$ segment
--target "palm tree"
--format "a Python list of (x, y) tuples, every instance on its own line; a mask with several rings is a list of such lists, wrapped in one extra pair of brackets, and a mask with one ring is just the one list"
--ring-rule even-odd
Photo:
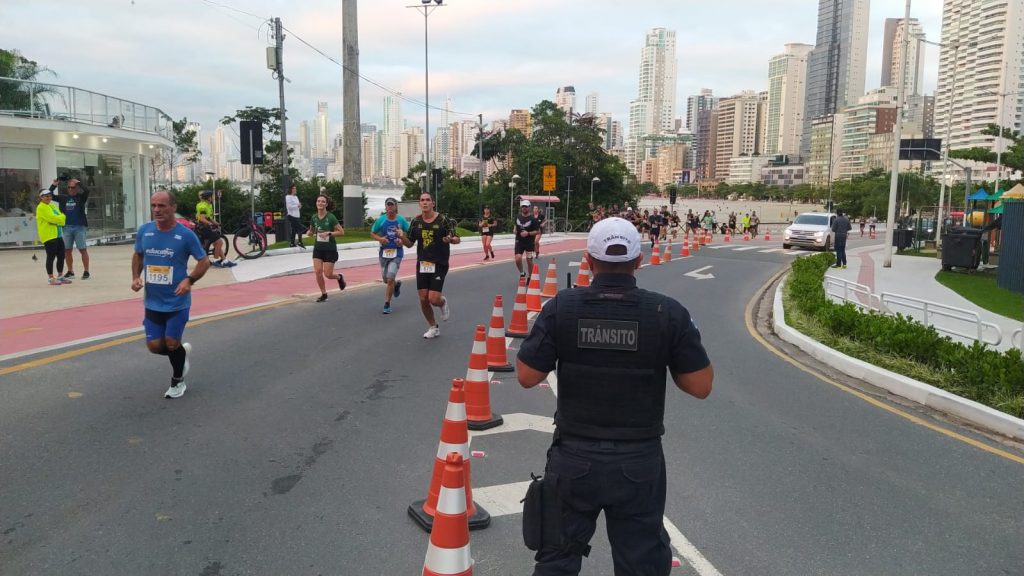
[(55, 74), (50, 70), (34, 61), (27, 59), (17, 50), (8, 51), (0, 48), (0, 110), (19, 112), (26, 112), (32, 110), (43, 110), (46, 106), (46, 95), (58, 93), (53, 87), (34, 85), (28, 83), (37, 80), (41, 74), (46, 73)]

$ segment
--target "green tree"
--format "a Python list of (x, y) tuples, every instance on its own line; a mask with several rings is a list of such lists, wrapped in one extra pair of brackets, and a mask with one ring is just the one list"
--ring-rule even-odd
[[(1002, 165), (1014, 171), (1024, 171), (1024, 138), (1019, 131), (1003, 127), (1002, 132), (1002, 138), (1010, 140), (1010, 144), (1004, 148), (1000, 160)], [(948, 155), (952, 158), (978, 161), (995, 164), (998, 154), (986, 148), (975, 147), (975, 148), (951, 150)], [(989, 124), (979, 132), (987, 136), (997, 137), (1000, 133), (1000, 127), (996, 124)]]
[(46, 97), (59, 93), (51, 87), (30, 84), (39, 80), (40, 75), (46, 73), (56, 76), (50, 69), (24, 57), (18, 50), (8, 50), (0, 49), (0, 77), (13, 79), (11, 80), (0, 80), (0, 109), (22, 112), (27, 112), (31, 110), (43, 111), (47, 108)]

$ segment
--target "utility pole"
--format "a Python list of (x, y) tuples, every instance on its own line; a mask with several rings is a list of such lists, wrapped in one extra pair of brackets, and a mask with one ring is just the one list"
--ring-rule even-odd
[(344, 57), (343, 86), (343, 146), (344, 150), (343, 223), (345, 227), (361, 227), (363, 219), (362, 192), (361, 126), (359, 104), (359, 64), (357, 0), (343, 0), (342, 4)]
[(289, 164), (287, 144), (285, 96), (284, 90), (283, 45), (284, 36), (282, 23), (280, 18), (274, 18), (275, 34), (276, 73), (279, 87), (279, 115), (281, 146), (282, 178), (282, 196), (287, 196), (290, 185), (290, 181), (288, 168)]
[(480, 211), (482, 217), (483, 191), (483, 182), (484, 174), (482, 157), (483, 149), (483, 126), (482, 113), (478, 114), (479, 124), (478, 124), (480, 159), (478, 175), (478, 182), (479, 188), (478, 193), (479, 197)]
[[(906, 9), (903, 13), (903, 41), (900, 46), (899, 88), (896, 92), (896, 124), (893, 128), (893, 168), (889, 175), (889, 209), (886, 215), (886, 226), (885, 255), (882, 261), (883, 268), (893, 268), (893, 236), (895, 232), (896, 218), (896, 190), (899, 185), (899, 140), (903, 133), (903, 110), (905, 105), (903, 101), (906, 96), (906, 56), (910, 42), (910, 0), (906, 0)], [(945, 181), (946, 174), (944, 170), (941, 177)], [(950, 112), (952, 112), (952, 98), (950, 101)], [(948, 145), (949, 134), (947, 132), (946, 139)]]

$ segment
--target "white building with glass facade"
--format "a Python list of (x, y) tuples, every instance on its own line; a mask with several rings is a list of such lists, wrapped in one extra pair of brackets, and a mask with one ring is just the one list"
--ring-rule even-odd
[(82, 89), (59, 85), (0, 78), (0, 82), (9, 83), (15, 88), (4, 92), (16, 95), (0, 107), (0, 247), (32, 245), (38, 240), (34, 215), (40, 190), (62, 175), (80, 179), (91, 191), (85, 210), (89, 221), (88, 238), (89, 242), (102, 242), (131, 237), (138, 226), (149, 220), (148, 200), (158, 179), (163, 181), (173, 168), (161, 162), (161, 151), (173, 149), (171, 118), (157, 108)]

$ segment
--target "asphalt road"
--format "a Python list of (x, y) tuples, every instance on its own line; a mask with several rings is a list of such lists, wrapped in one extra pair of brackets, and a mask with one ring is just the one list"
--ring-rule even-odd
[[(475, 324), (488, 322), (494, 294), (503, 294), (510, 311), (517, 273), (509, 262), (452, 273), (446, 288), (454, 312), (438, 339), (429, 341), (410, 283), (391, 316), (381, 316), (381, 287), (353, 290), (321, 304), (308, 301), (192, 325), (185, 334), (195, 347), (187, 394), (178, 401), (161, 398), (170, 376), (166, 359), (148, 354), (139, 340), (6, 375), (0, 383), (0, 574), (134, 574), (175, 575), (312, 574), (414, 574), (421, 570), (428, 537), (405, 514), (409, 503), (425, 496), (451, 378), (464, 376)], [(698, 401), (670, 388), (667, 404), (665, 447), (669, 478), (667, 518), (708, 562), (697, 567), (687, 562), (673, 574), (922, 574), (1024, 574), (1024, 466), (880, 408), (792, 366), (749, 336), (744, 319), (744, 307), (763, 283), (793, 258), (789, 255), (720, 249), (638, 272), (640, 285), (678, 297), (694, 313), (717, 371), (710, 399)], [(471, 447), (487, 455), (471, 461), (475, 491), (527, 480), (531, 471), (541, 472), (550, 435), (542, 430), (517, 430), (475, 437)], [(530, 573), (533, 555), (522, 546), (519, 514), (496, 514), (490, 527), (471, 535), (476, 575)], [(507, 415), (526, 414), (548, 423), (556, 402), (550, 388), (520, 389), (512, 375), (497, 374), (492, 390), (493, 409)], [(583, 573), (612, 575), (610, 553), (601, 528)], [(935, 421), (958, 434), (988, 442), (966, 430)], [(704, 280), (683, 275), (695, 268), (715, 276)], [(896, 408), (917, 418), (931, 418), (912, 409)], [(557, 260), (564, 279), (569, 256)]]

